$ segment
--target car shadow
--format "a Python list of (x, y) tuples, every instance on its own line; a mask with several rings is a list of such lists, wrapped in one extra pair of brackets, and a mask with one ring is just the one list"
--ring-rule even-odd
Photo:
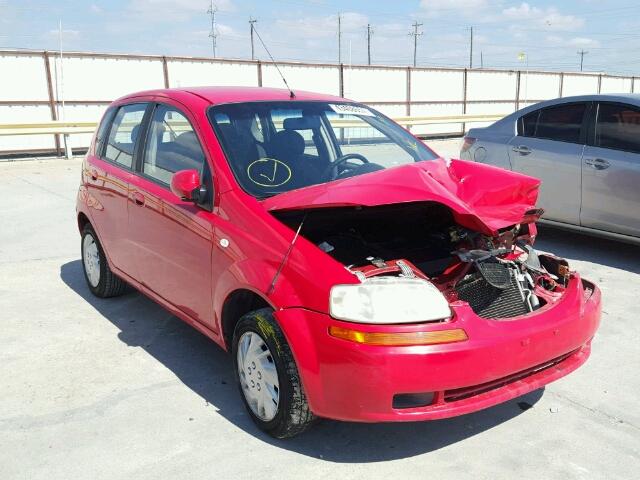
[(450, 419), (425, 422), (369, 424), (323, 420), (306, 433), (294, 439), (284, 440), (274, 439), (257, 429), (244, 409), (233, 375), (230, 356), (212, 341), (165, 310), (142, 294), (132, 292), (118, 298), (101, 299), (92, 295), (86, 285), (80, 260), (61, 265), (60, 278), (66, 285), (90, 304), (104, 317), (120, 330), (118, 338), (127, 345), (142, 348), (177, 376), (183, 384), (216, 408), (219, 414), (239, 428), (269, 444), (308, 456), (338, 463), (375, 462), (405, 458), (434, 451), (486, 431), (517, 416), (535, 405), (542, 396), (543, 388), (508, 402), (482, 411)]
[(638, 246), (618, 241), (591, 236), (577, 232), (560, 229), (546, 225), (538, 225), (539, 234), (535, 244), (536, 249), (546, 251), (561, 257), (589, 262), (635, 273), (640, 273), (640, 256), (638, 252)]

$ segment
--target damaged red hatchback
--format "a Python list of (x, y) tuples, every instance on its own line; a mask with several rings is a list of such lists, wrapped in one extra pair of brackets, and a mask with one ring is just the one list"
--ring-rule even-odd
[(116, 296), (131, 284), (232, 353), (242, 398), (256, 425), (278, 438), (300, 434), (317, 417), (366, 422), (430, 420), (454, 416), (486, 408), (538, 388), (573, 371), (587, 359), (600, 316), (600, 291), (570, 268), (566, 260), (534, 251), (538, 180), (482, 164), (439, 158), (417, 138), (375, 110), (334, 96), (261, 88), (187, 88), (144, 92), (116, 100), (106, 112), (85, 161), (77, 205), (84, 271), (90, 291), (101, 297)]

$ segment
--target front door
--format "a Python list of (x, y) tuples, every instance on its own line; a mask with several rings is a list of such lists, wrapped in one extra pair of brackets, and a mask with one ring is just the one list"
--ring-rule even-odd
[(612, 103), (600, 103), (597, 107), (595, 118), (595, 126), (583, 158), (583, 186), (581, 220), (583, 226), (627, 235), (640, 236), (640, 109), (629, 105)]
[(193, 203), (181, 200), (170, 191), (169, 185), (174, 172), (186, 169), (197, 169), (206, 179), (208, 168), (200, 142), (185, 113), (175, 106), (158, 104), (152, 114), (141, 157), (138, 175), (132, 180), (129, 204), (129, 234), (134, 243), (137, 278), (141, 283), (185, 313), (202, 323), (210, 323), (212, 318), (211, 281), (213, 228), (208, 218), (211, 214)]
[(583, 124), (587, 108), (587, 103), (573, 103), (552, 106), (532, 112), (519, 119), (518, 134), (509, 142), (509, 154), (513, 170), (538, 178), (542, 181), (539, 197), (538, 205), (546, 211), (543, 218), (551, 220), (578, 225), (580, 221), (581, 191), (581, 160), (584, 147), (584, 129)]

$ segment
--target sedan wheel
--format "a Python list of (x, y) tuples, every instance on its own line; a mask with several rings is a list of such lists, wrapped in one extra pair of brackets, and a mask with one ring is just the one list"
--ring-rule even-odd
[(267, 422), (272, 420), (277, 414), (279, 402), (279, 384), (277, 371), (274, 359), (265, 341), (256, 332), (248, 331), (240, 336), (237, 353), (237, 369), (242, 390), (246, 400), (253, 413), (261, 420)]
[(89, 284), (94, 288), (98, 286), (100, 279), (100, 261), (98, 248), (95, 239), (91, 234), (84, 235), (83, 244), (83, 257), (84, 267)]
[(293, 355), (284, 335), (270, 308), (264, 308), (247, 313), (241, 317), (235, 327), (231, 343), (239, 389), (244, 403), (251, 418), (258, 427), (277, 438), (286, 438), (300, 434), (314, 422), (315, 418), (309, 407)]

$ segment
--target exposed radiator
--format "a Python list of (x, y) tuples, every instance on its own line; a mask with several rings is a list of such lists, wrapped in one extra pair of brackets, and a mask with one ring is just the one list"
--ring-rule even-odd
[(527, 306), (523, 300), (514, 278), (512, 277), (509, 285), (504, 289), (500, 289), (492, 286), (477, 273), (474, 273), (462, 280), (456, 287), (457, 294), (459, 299), (468, 302), (473, 310), (478, 316), (486, 318), (509, 318), (519, 316), (528, 313)]

